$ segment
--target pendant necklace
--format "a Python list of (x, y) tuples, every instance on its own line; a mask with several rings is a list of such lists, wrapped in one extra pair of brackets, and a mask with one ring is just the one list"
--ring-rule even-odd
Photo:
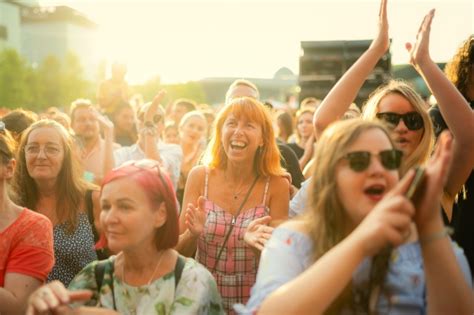
[[(160, 265), (163, 258), (164, 254), (165, 251), (163, 251), (160, 256), (153, 272), (147, 283), (147, 287), (149, 287), (152, 282), (152, 281), (157, 270)], [(125, 260), (123, 261), (122, 270), (122, 280), (123, 284), (122, 289), (122, 293), (126, 298), (126, 296), (130, 296), (128, 293), (127, 289), (125, 287), (126, 283), (125, 278)], [(135, 315), (136, 315), (136, 312), (138, 305), (125, 305), (127, 308), (130, 314)]]

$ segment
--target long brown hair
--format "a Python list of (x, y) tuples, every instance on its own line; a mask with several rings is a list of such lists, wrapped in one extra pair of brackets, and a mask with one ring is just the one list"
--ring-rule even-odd
[(14, 176), (14, 189), (19, 199), (19, 204), (33, 210), (36, 210), (39, 194), (37, 184), (28, 172), (25, 154), (25, 146), (32, 131), (44, 128), (49, 128), (53, 129), (59, 134), (64, 152), (64, 156), (61, 169), (56, 180), (56, 213), (59, 223), (67, 222), (68, 226), (68, 231), (73, 232), (77, 226), (80, 207), (84, 205), (85, 194), (87, 189), (95, 189), (95, 186), (85, 181), (82, 176), (82, 169), (79, 162), (73, 152), (73, 141), (71, 137), (64, 127), (55, 121), (47, 119), (43, 119), (33, 124), (23, 133), (17, 153), (17, 165)]
[[(357, 119), (352, 119), (334, 123), (325, 130), (318, 143), (314, 158), (315, 160), (311, 185), (309, 189), (309, 208), (301, 218), (307, 225), (310, 237), (313, 243), (313, 260), (315, 261), (343, 240), (348, 234), (350, 221), (337, 193), (336, 170), (338, 162), (347, 152), (347, 148), (359, 138), (362, 133), (372, 129), (380, 129), (386, 134), (393, 147), (395, 147), (387, 129), (380, 122)], [(375, 256), (372, 262), (372, 269), (368, 285), (368, 290), (364, 290), (363, 295), (355, 299), (351, 282), (326, 313), (331, 314), (339, 314), (343, 309), (350, 308), (364, 309), (365, 313), (370, 313), (370, 300), (374, 293), (382, 287), (388, 267), (388, 262), (392, 251), (384, 251)]]

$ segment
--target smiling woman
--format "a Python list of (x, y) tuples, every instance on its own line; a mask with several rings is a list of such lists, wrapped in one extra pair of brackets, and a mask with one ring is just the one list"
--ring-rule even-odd
[[(225, 311), (229, 314), (234, 314), (233, 305), (237, 303), (245, 303), (250, 295), (250, 289), (255, 281), (260, 252), (269, 236), (273, 226), (277, 225), (287, 218), (289, 199), (289, 184), (280, 165), (279, 151), (275, 141), (270, 115), (264, 105), (251, 97), (233, 98), (219, 114), (214, 125), (213, 135), (204, 158), (205, 166), (196, 166), (191, 170), (186, 186), (183, 205), (185, 210), (180, 214), (180, 238), (179, 247), (182, 252), (190, 255), (196, 251), (196, 259), (213, 273), (223, 300)], [(258, 224), (261, 229), (250, 237), (248, 233), (252, 233)]]
[[(94, 249), (95, 234), (100, 230), (98, 219), (100, 209), (98, 201), (99, 194), (95, 186), (86, 182), (81, 175), (81, 170), (75, 154), (72, 150), (72, 138), (62, 125), (52, 120), (40, 120), (29, 127), (24, 133), (19, 146), (18, 163), (14, 178), (14, 185), (15, 191), (19, 198), (19, 203), (48, 217), (53, 224), (55, 257), (56, 261), (52, 271), (48, 277), (48, 281), (59, 280), (67, 285), (77, 273), (88, 263), (98, 258)], [(92, 203), (92, 207), (87, 206)]]

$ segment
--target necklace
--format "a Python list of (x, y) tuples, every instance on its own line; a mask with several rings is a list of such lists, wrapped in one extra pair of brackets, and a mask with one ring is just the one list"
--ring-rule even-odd
[[(122, 270), (122, 280), (123, 284), (122, 289), (122, 293), (125, 298), (130, 298), (130, 295), (128, 291), (125, 286), (126, 285), (125, 274), (125, 260), (123, 261)], [(152, 274), (147, 283), (147, 287), (149, 287), (159, 266), (160, 266), (165, 251), (162, 251), (154, 270)], [(134, 300), (135, 303), (125, 303), (126, 308), (127, 307), (129, 314), (134, 315), (136, 315), (136, 313), (138, 306), (137, 304), (138, 300)]]
[(232, 188), (232, 195), (233, 201), (237, 200), (242, 193), (248, 185), (243, 183), (239, 186), (234, 188)]

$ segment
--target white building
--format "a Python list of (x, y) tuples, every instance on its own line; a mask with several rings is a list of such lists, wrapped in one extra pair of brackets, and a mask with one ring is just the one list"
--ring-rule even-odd
[(21, 15), (20, 13), (22, 5), (16, 1), (4, 0), (0, 2), (0, 50), (8, 48), (12, 48), (18, 51), (22, 50), (21, 49)]
[(72, 8), (65, 6), (40, 7), (37, 0), (0, 0), (0, 49), (12, 48), (16, 50), (34, 65), (39, 63), (45, 58), (50, 55), (63, 59), (69, 51), (79, 57), (86, 76), (90, 79), (95, 79), (100, 59), (97, 49), (97, 24), (84, 15)]

